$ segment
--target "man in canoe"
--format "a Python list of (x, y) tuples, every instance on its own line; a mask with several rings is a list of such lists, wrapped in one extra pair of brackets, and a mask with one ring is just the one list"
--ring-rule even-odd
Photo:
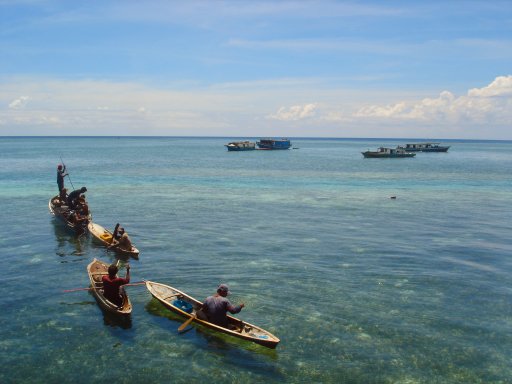
[(198, 318), (205, 320), (225, 328), (228, 328), (228, 322), (227, 313), (228, 311), (233, 314), (239, 313), (245, 305), (243, 303), (234, 307), (226, 297), (230, 293), (227, 284), (220, 284), (215, 295), (209, 297), (205, 300), (201, 309), (198, 313)]
[(114, 231), (112, 243), (108, 248), (110, 249), (113, 248), (119, 248), (123, 250), (128, 250), (128, 251), (132, 250), (132, 243), (130, 238), (123, 227), (120, 227), (116, 235), (116, 231)]
[(117, 265), (113, 264), (108, 267), (108, 276), (105, 274), (102, 278), (104, 293), (105, 298), (116, 305), (120, 307), (123, 303), (124, 288), (121, 286), (130, 283), (130, 266), (128, 263), (126, 266), (126, 274), (124, 278), (117, 277), (118, 269)]

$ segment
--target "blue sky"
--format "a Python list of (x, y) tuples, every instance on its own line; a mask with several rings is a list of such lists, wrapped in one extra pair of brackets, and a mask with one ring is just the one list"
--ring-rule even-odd
[(311, 137), (374, 137), (512, 139), (512, 1), (179, 1), (72, 1), (0, 0), (0, 135), (151, 135), (252, 137), (270, 136)]

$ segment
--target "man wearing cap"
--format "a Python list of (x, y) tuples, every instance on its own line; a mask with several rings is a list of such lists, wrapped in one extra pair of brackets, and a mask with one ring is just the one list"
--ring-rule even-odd
[(59, 190), (59, 193), (62, 193), (61, 192), (64, 187), (64, 177), (68, 175), (66, 172), (66, 167), (60, 164), (59, 164), (57, 168), (57, 182)]
[(233, 306), (226, 297), (230, 293), (227, 284), (220, 284), (216, 294), (207, 298), (203, 304), (201, 311), (197, 314), (200, 319), (204, 313), (206, 319), (202, 319), (226, 328), (228, 327), (227, 311), (233, 314), (239, 313), (244, 306), (244, 304)]

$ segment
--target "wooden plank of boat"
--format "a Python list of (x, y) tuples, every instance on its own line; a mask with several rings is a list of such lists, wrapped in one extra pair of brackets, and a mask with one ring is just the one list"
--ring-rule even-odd
[[(200, 309), (202, 305), (201, 302), (177, 289), (167, 285), (150, 281), (146, 281), (146, 286), (150, 293), (162, 304), (171, 311), (188, 319), (193, 318), (193, 321), (214, 330), (239, 338), (259, 344), (269, 348), (275, 348), (280, 341), (278, 338), (269, 332), (255, 325), (243, 321), (232, 316), (228, 316), (229, 323), (234, 329), (230, 329), (222, 327), (196, 317), (196, 311)], [(188, 313), (187, 308), (192, 310)]]
[(119, 307), (105, 298), (103, 294), (103, 285), (102, 278), (104, 275), (108, 275), (108, 269), (109, 265), (95, 258), (87, 267), (89, 277), (91, 286), (91, 291), (97, 300), (99, 305), (105, 310), (111, 313), (125, 316), (131, 314), (132, 306), (128, 296), (126, 293), (123, 297), (123, 302), (121, 307)]
[[(110, 246), (112, 241), (113, 233), (106, 229), (100, 225), (91, 221), (88, 225), (88, 229), (91, 234), (95, 240), (106, 247)], [(126, 249), (118, 247), (114, 247), (112, 250), (121, 255), (128, 255), (138, 259), (139, 251), (133, 244), (131, 249)]]
[[(87, 231), (87, 226), (83, 224), (77, 225), (69, 220), (68, 221), (68, 216), (70, 213), (69, 207), (66, 205), (59, 205), (58, 202), (61, 202), (58, 195), (50, 199), (48, 205), (50, 213), (56, 218), (60, 221), (69, 229), (75, 231), (78, 235)], [(92, 216), (89, 212), (89, 216), (88, 218), (90, 222), (92, 220)]]

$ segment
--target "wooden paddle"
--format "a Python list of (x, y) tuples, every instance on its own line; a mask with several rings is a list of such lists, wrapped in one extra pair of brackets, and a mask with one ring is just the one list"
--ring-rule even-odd
[(195, 314), (188, 319), (178, 328), (178, 332), (180, 332), (184, 330), (193, 320), (197, 318), (196, 314)]
[[(64, 290), (63, 292), (65, 293), (78, 291), (91, 290), (92, 288), (90, 287), (88, 288), (80, 288)], [(141, 282), (131, 283), (123, 285), (124, 286), (132, 286), (143, 285), (147, 283), (144, 281)]]

